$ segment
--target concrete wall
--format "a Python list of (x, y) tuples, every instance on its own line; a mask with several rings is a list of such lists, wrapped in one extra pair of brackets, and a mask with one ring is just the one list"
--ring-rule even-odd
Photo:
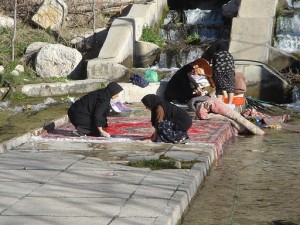
[[(156, 0), (146, 4), (134, 4), (126, 17), (121, 17), (114, 20), (109, 30), (108, 35), (100, 51), (98, 58), (91, 60), (87, 63), (87, 79), (101, 79), (109, 81), (122, 77), (127, 73), (126, 68), (115, 70), (114, 69), (114, 65), (123, 64), (130, 68), (133, 64), (133, 57), (135, 45), (135, 42), (140, 39), (142, 32), (144, 26), (154, 26), (160, 20), (167, 5), (167, 0)], [(107, 70), (107, 64), (111, 65), (109, 70)], [(113, 73), (115, 77), (111, 78)]]
[(276, 11), (278, 0), (262, 0), (258, 1), (252, 0), (242, 0), (238, 13), (238, 17), (233, 18), (232, 25), (230, 45), (229, 51), (232, 53), (235, 59), (243, 59), (254, 60), (263, 62), (267, 63), (269, 56), (269, 47), (271, 46), (276, 16)]

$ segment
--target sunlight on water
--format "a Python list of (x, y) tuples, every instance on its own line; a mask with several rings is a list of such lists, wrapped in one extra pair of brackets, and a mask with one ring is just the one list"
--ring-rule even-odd
[(298, 36), (300, 36), (300, 15), (295, 15), (292, 17), (287, 17), (279, 16), (277, 19), (277, 24), (276, 31), (277, 35), (282, 34), (292, 34)]
[(277, 21), (276, 32), (276, 41), (274, 45), (274, 47), (281, 49), (290, 53), (295, 52), (299, 52), (300, 50), (300, 15), (295, 15), (292, 17), (284, 17), (282, 16), (278, 17)]
[(300, 8), (300, 1), (298, 0), (287, 0), (288, 6), (291, 8)]
[[(206, 10), (197, 8), (195, 9), (184, 10), (184, 16), (181, 12), (174, 10), (170, 10), (164, 22), (161, 30), (161, 34), (162, 38), (168, 42), (172, 42), (172, 44), (169, 43), (170, 49), (166, 49), (165, 51), (160, 54), (159, 65), (161, 68), (165, 68), (180, 67), (198, 58), (204, 53), (203, 46), (207, 46), (207, 44), (220, 38), (226, 33), (223, 29), (224, 27), (224, 23), (221, 10)], [(182, 49), (182, 47), (186, 44), (188, 37), (198, 33), (201, 43), (202, 44), (188, 48)], [(178, 48), (176, 51), (176, 47)]]
[(277, 35), (277, 40), (274, 45), (274, 47), (285, 51), (291, 53), (295, 52), (299, 52), (300, 50), (300, 37), (287, 35), (279, 35), (278, 37)]
[(221, 11), (211, 10), (204, 10), (198, 9), (194, 9), (192, 10), (186, 10), (185, 13), (187, 20), (186, 18), (186, 23), (189, 25), (193, 25), (200, 24), (207, 25), (211, 24), (222, 23), (222, 15)]

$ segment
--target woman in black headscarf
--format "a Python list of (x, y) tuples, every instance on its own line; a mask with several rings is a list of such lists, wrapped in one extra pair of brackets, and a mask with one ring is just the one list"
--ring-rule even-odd
[(152, 141), (160, 141), (174, 143), (185, 143), (189, 137), (187, 133), (188, 129), (192, 126), (192, 120), (189, 114), (184, 110), (175, 105), (170, 103), (163, 100), (158, 96), (154, 94), (148, 94), (142, 98), (142, 102), (151, 112), (151, 121), (152, 125), (155, 129), (155, 130), (152, 136)]
[(201, 95), (201, 91), (199, 87), (199, 85), (191, 76), (194, 72), (194, 68), (191, 64), (187, 64), (177, 71), (171, 78), (168, 82), (164, 93), (166, 101), (170, 102), (174, 100), (176, 100), (180, 102), (181, 103), (186, 103), (192, 98)]
[(73, 103), (69, 109), (68, 114), (70, 122), (76, 127), (76, 131), (72, 132), (75, 134), (81, 136), (87, 135), (92, 136), (99, 136), (108, 137), (111, 135), (104, 130), (107, 126), (107, 116), (109, 112), (110, 106), (110, 100), (118, 97), (120, 92), (124, 89), (120, 85), (115, 82), (111, 82), (105, 88), (90, 92)]

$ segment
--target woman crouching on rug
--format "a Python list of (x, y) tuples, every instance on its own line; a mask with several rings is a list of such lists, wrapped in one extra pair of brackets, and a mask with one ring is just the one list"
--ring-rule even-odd
[(184, 110), (175, 105), (170, 103), (163, 100), (158, 96), (154, 94), (148, 94), (142, 98), (142, 102), (151, 112), (151, 121), (152, 125), (155, 129), (155, 130), (151, 138), (152, 141), (158, 142), (160, 141), (168, 143), (184, 143), (188, 142), (189, 137), (187, 132), (192, 125), (192, 119), (190, 115)]
[(68, 111), (69, 121), (74, 125), (76, 129), (73, 133), (79, 136), (83, 136), (87, 135), (90, 136), (110, 137), (110, 134), (105, 130), (107, 126), (107, 114), (109, 113), (110, 103), (111, 99), (118, 98), (119, 94), (123, 89), (119, 84), (115, 82), (111, 82), (104, 88), (99, 90), (93, 91), (87, 94), (72, 104)]

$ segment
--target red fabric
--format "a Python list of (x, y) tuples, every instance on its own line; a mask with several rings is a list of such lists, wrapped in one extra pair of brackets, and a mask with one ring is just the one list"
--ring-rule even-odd
[[(42, 132), (39, 136), (45, 139), (57, 139), (61, 138), (66, 139), (66, 138), (76, 140), (76, 139), (87, 140), (96, 140), (100, 141), (103, 140), (111, 142), (114, 142), (115, 138), (125, 138), (132, 141), (139, 141), (149, 139), (152, 134), (154, 130), (148, 118), (144, 118), (124, 117), (108, 117), (108, 131), (111, 135), (113, 137), (109, 139), (102, 137), (78, 137), (72, 134), (72, 131), (75, 129), (73, 125), (69, 123), (48, 132), (46, 131)], [(206, 144), (213, 145), (216, 151), (216, 156), (220, 156), (223, 151), (222, 146), (234, 135), (234, 131), (232, 127), (228, 121), (221, 121), (193, 120), (193, 126), (189, 129), (188, 134), (190, 138), (190, 144), (197, 144), (201, 143)]]

